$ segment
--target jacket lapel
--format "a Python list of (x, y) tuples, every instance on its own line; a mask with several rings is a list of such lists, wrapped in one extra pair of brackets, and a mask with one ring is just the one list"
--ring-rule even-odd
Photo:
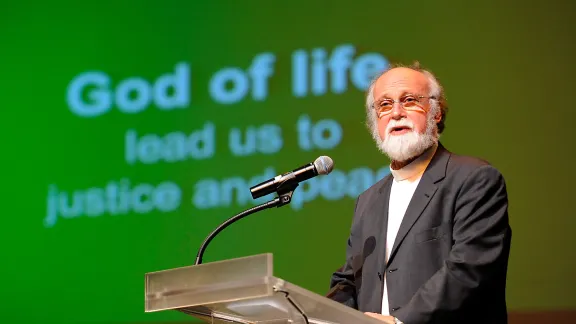
[(384, 270), (387, 229), (390, 191), (393, 178), (391, 174), (383, 179), (382, 184), (378, 191), (378, 199), (375, 199), (370, 211), (370, 215), (374, 215), (373, 222), (368, 226), (370, 235), (374, 235), (376, 238), (376, 246), (375, 250), (376, 258), (376, 267), (380, 281), (376, 277), (374, 282), (380, 284), (380, 289), (374, 291), (378, 291), (378, 298), (374, 298), (370, 300), (369, 308), (375, 312), (377, 312), (381, 310), (383, 287), (383, 282), (381, 277)]
[(373, 213), (377, 216), (377, 221), (372, 228), (375, 233), (377, 233), (378, 240), (376, 241), (378, 242), (376, 251), (378, 256), (378, 264), (384, 263), (386, 243), (389, 204), (390, 192), (392, 181), (392, 175), (388, 175), (385, 180), (382, 186), (379, 190), (379, 198), (373, 207), (374, 209)]
[(443, 179), (446, 173), (446, 169), (450, 154), (440, 143), (435, 154), (424, 173), (412, 197), (402, 221), (391, 251), (388, 264), (392, 261), (399, 247), (410, 230), (422, 214), (428, 204), (436, 192), (437, 188), (437, 182)]

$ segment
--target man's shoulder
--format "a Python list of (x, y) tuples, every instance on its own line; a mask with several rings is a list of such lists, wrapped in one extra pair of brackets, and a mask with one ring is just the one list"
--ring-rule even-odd
[(473, 174), (481, 172), (487, 174), (499, 177), (502, 176), (497, 167), (487, 160), (476, 156), (459, 154), (446, 150), (447, 154), (449, 154), (449, 158), (446, 165), (446, 176), (450, 178), (457, 178), (462, 179), (470, 177)]
[(370, 197), (375, 197), (380, 194), (382, 190), (386, 185), (387, 182), (392, 180), (393, 177), (391, 173), (388, 173), (381, 179), (374, 183), (358, 195), (358, 200), (364, 200)]
[(450, 155), (447, 165), (447, 173), (454, 171), (469, 172), (481, 167), (488, 166), (492, 166), (489, 161), (479, 157), (470, 155), (465, 155), (447, 151)]

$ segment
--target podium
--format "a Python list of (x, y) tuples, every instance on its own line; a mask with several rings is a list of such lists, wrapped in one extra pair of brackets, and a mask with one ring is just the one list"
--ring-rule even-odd
[(145, 312), (173, 310), (187, 314), (209, 323), (259, 323), (276, 324), (285, 323), (304, 324), (308, 323), (327, 324), (333, 323), (352, 324), (379, 324), (383, 323), (356, 310), (273, 276), (273, 254), (261, 254), (257, 255), (148, 273), (145, 276)]

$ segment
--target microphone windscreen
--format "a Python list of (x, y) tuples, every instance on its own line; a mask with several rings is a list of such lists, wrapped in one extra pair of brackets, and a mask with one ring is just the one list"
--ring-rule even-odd
[(328, 174), (333, 170), (334, 164), (333, 160), (330, 157), (326, 156), (320, 156), (314, 161), (314, 165), (319, 175), (324, 175)]

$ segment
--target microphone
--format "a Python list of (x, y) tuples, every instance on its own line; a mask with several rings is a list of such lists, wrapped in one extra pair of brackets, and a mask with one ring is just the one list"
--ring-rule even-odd
[(290, 185), (291, 186), (297, 186), (298, 183), (305, 181), (318, 175), (323, 175), (328, 174), (333, 170), (334, 162), (329, 156), (320, 156), (313, 162), (300, 167), (294, 170), (265, 181), (250, 188), (251, 194), (254, 199), (276, 192), (284, 186)]

